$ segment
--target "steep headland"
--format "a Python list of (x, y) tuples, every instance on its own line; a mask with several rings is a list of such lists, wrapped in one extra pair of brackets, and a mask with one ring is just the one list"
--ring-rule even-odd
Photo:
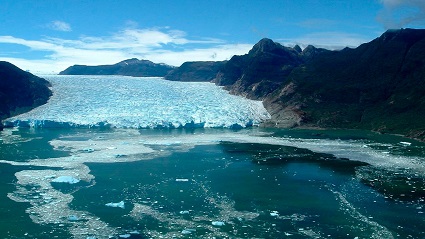
[(425, 139), (425, 30), (403, 29), (388, 31), (378, 38), (353, 49), (347, 48), (340, 51), (330, 51), (310, 46), (301, 51), (299, 47), (287, 48), (269, 39), (264, 39), (257, 43), (247, 55), (235, 56), (225, 64), (216, 77), (215, 82), (219, 85), (225, 86), (232, 93), (263, 100), (273, 118), (265, 125), (276, 127), (296, 127), (353, 128), (366, 129), (389, 133), (398, 133), (423, 140)]
[(47, 81), (22, 70), (8, 62), (0, 61), (0, 120), (28, 111), (31, 109), (46, 103), (52, 93), (49, 88), (50, 83)]
[(148, 60), (139, 60), (135, 58), (131, 59), (128, 59), (112, 65), (103, 65), (95, 66), (77, 65), (71, 66), (58, 74), (63, 75), (122, 75), (126, 76), (149, 77), (163, 77), (169, 73), (175, 67), (164, 64), (160, 64), (154, 63)]

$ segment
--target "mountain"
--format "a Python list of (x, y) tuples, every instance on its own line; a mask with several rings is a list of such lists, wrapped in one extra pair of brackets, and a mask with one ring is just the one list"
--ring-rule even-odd
[(8, 62), (0, 61), (0, 120), (31, 110), (31, 109), (46, 103), (52, 93), (49, 88), (51, 84), (47, 81), (22, 70)]
[(240, 56), (233, 56), (222, 68), (214, 81), (217, 84), (223, 86), (232, 93), (247, 96), (245, 97), (256, 99), (263, 99), (283, 84), (294, 69), (313, 59), (318, 54), (328, 50), (318, 49), (312, 46), (308, 46), (303, 52), (298, 45), (293, 48), (285, 47), (266, 38), (255, 44), (248, 54)]
[(207, 82), (211, 81), (216, 78), (217, 74), (221, 68), (226, 62), (224, 61), (215, 62), (213, 61), (201, 61), (199, 62), (187, 62), (183, 63), (180, 67), (174, 69), (168, 73), (165, 77), (166, 80), (176, 81), (199, 82)]
[(338, 51), (328, 51), (310, 46), (301, 51), (298, 47), (291, 48), (285, 47), (268, 39), (264, 39), (257, 43), (248, 54), (231, 58), (217, 75), (215, 82), (219, 85), (223, 85), (233, 93), (256, 99), (262, 99), (273, 118), (265, 125), (279, 127), (359, 128), (388, 133), (398, 133), (425, 141), (425, 30), (415, 29), (389, 30), (378, 38), (353, 49), (348, 48)]
[(134, 58), (132, 59), (128, 59), (112, 65), (87, 66), (85, 65), (76, 65), (69, 67), (63, 71), (58, 74), (60, 75), (122, 75), (126, 76), (149, 77), (163, 77), (175, 68), (165, 64), (159, 64), (146, 60), (139, 60)]

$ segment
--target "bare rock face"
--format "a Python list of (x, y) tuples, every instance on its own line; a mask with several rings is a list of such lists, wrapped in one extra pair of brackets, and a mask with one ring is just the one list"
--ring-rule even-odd
[[(51, 84), (47, 81), (22, 70), (8, 62), (0, 61), (0, 120), (31, 110), (31, 109), (46, 103), (52, 93), (49, 88)], [(0, 128), (2, 128), (1, 124)]]

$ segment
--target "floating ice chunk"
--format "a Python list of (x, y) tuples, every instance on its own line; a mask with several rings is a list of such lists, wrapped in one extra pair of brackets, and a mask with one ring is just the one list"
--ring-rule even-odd
[(132, 236), (129, 234), (123, 234), (118, 236), (121, 238), (129, 238)]
[(195, 230), (197, 229), (184, 229), (184, 231), (183, 229), (181, 233), (184, 234), (190, 234), (197, 231)]
[(124, 201), (121, 201), (117, 203), (111, 203), (113, 202), (105, 204), (105, 206), (112, 207), (119, 207), (123, 209), (125, 208)]
[(141, 233), (139, 231), (135, 230), (128, 233), (135, 235), (139, 235)]
[(181, 214), (189, 214), (189, 211), (188, 210), (184, 210), (179, 212)]
[(179, 178), (174, 181), (179, 182), (187, 182), (190, 180), (188, 179), (179, 179)]
[(278, 217), (279, 215), (278, 211), (272, 211), (270, 214), (270, 216), (274, 217)]
[(214, 226), (223, 226), (226, 224), (224, 222), (220, 221), (213, 221), (212, 224)]
[(79, 182), (80, 180), (75, 178), (71, 176), (61, 176), (57, 178), (51, 181), (53, 182), (60, 183), (64, 183), (75, 184)]
[(81, 219), (75, 215), (70, 215), (69, 217), (68, 215), (68, 220), (71, 221), (77, 221)]

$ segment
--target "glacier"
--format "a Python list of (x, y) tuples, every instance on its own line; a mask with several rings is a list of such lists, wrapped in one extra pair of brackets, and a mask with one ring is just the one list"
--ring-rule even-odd
[(47, 103), (28, 112), (5, 120), (4, 124), (8, 127), (63, 128), (147, 128), (242, 128), (256, 125), (271, 117), (260, 101), (256, 101), (232, 95), (220, 87), (212, 83), (200, 82), (181, 82), (167, 81), (162, 78), (150, 77), (102, 76), (75, 76), (49, 75), (42, 77), (51, 82), (53, 95)]

